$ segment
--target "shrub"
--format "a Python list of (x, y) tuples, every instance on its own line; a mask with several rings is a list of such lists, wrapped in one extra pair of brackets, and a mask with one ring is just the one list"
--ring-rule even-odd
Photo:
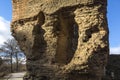
[(10, 72), (9, 69), (10, 69), (9, 65), (8, 65), (4, 63), (3, 62), (1, 58), (0, 59), (0, 77), (3, 77), (4, 76)]

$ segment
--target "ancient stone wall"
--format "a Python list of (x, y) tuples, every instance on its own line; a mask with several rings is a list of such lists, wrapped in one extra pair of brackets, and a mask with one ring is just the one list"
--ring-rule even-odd
[(19, 44), (21, 48), (25, 53), (27, 58), (27, 65), (26, 63), (28, 73), (26, 76), (28, 80), (32, 79), (33, 80), (101, 80), (103, 76), (105, 67), (106, 66), (109, 50), (108, 33), (109, 35), (106, 14), (107, 1), (105, 0), (12, 0), (13, 6), (13, 15), (11, 27), (12, 32), (14, 37), (15, 37)]

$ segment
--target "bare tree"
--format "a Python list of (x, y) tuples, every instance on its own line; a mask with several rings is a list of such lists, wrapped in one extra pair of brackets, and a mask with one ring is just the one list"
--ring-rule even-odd
[(0, 56), (0, 66), (2, 63), (2, 58)]
[(16, 40), (13, 38), (12, 39), (8, 39), (5, 43), (4, 41), (4, 45), (1, 46), (0, 51), (5, 53), (6, 55), (5, 56), (10, 58), (11, 70), (12, 73), (13, 71), (13, 64), (12, 66), (13, 61), (13, 57), (17, 58), (16, 59), (16, 71), (18, 71), (18, 63), (19, 65), (18, 60), (18, 55), (21, 51), (18, 45), (17, 44)]

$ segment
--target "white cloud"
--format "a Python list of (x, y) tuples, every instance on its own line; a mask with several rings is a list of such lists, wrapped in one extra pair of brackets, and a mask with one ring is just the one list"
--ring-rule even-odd
[(110, 54), (120, 54), (120, 46), (116, 47), (114, 47), (110, 48)]
[(5, 20), (4, 18), (0, 16), (0, 45), (4, 43), (3, 42), (10, 38), (11, 38), (10, 25), (10, 21)]

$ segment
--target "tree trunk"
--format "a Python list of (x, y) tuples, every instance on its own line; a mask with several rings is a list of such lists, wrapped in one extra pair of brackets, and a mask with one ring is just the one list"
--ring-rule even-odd
[(12, 53), (10, 53), (10, 57), (11, 61), (10, 59), (11, 69), (10, 67), (11, 71), (10, 69), (11, 73), (13, 72), (13, 68), (12, 63), (13, 62), (12, 59)]
[(18, 61), (18, 57), (17, 53), (15, 53), (16, 61), (16, 70), (18, 73), (18, 64), (19, 66)]

